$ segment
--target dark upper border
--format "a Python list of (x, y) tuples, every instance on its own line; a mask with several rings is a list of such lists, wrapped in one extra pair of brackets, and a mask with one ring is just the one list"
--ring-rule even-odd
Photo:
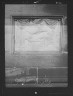
[(39, 18), (43, 19), (45, 18), (48, 19), (46, 18), (51, 19), (61, 19), (65, 16), (12, 16), (13, 19), (27, 19), (31, 18), (36, 19), (41, 19)]

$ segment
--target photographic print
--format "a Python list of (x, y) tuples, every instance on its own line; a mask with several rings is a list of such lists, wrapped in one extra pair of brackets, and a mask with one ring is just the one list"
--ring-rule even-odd
[[(41, 10), (39, 5), (34, 5), (36, 6), (36, 10), (33, 4), (29, 5), (23, 4), (15, 5), (6, 4), (5, 6), (5, 83), (6, 87), (67, 87), (68, 85), (68, 39), (67, 20), (67, 15), (62, 14), (62, 11), (57, 10), (57, 12), (53, 13), (50, 10), (51, 14), (49, 15), (46, 11), (45, 13), (43, 7), (50, 6), (48, 5), (41, 5)], [(55, 7), (55, 11), (57, 5), (51, 5), (51, 6), (52, 11)], [(59, 13), (61, 14), (57, 15), (59, 11)], [(40, 9), (39, 11), (38, 8)], [(31, 11), (33, 10), (34, 12)], [(38, 11), (37, 13), (37, 9)], [(42, 13), (41, 11), (42, 9)], [(34, 15), (31, 15), (32, 14)]]

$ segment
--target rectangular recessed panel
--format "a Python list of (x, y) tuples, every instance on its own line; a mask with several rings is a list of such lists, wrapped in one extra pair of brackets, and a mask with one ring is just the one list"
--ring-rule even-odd
[(23, 51), (21, 52), (36, 51), (59, 51), (60, 49), (60, 36), (61, 28), (60, 21), (56, 20), (48, 19), (31, 19), (33, 20), (26, 19), (22, 19), (20, 20), (16, 20), (15, 23), (15, 30), (14, 28), (15, 32), (15, 51), (19, 52)]

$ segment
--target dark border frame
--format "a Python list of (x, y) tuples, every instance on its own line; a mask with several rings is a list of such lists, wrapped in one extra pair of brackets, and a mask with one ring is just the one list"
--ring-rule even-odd
[[(5, 75), (4, 68), (5, 70), (4, 66), (5, 67), (4, 63), (6, 62), (4, 62), (5, 58), (5, 53), (4, 55), (5, 49), (4, 50), (5, 47), (3, 43), (1, 45), (2, 59), (1, 60), (2, 62), (0, 63), (3, 63), (1, 67), (3, 68), (0, 69), (4, 69), (2, 71), (2, 76), (1, 74), (2, 78), (2, 80), (1, 83), (2, 81), (1, 86), (2, 86), (1, 89), (2, 87), (1, 91), (4, 96), (7, 95), (8, 96), (12, 95), (13, 96), (15, 95), (16, 96), (16, 93), (18, 95), (23, 93), (23, 95), (28, 95), (28, 96), (32, 95), (36, 95), (35, 92), (37, 92), (37, 95), (41, 95), (39, 96), (44, 95), (48, 95), (52, 96), (55, 95), (56, 96), (60, 95), (64, 96), (62, 95), (67, 96), (71, 96), (72, 95), (71, 91), (72, 93), (73, 87), (72, 89), (73, 86), (71, 78), (72, 79), (71, 77), (73, 72), (72, 64), (73, 66), (72, 61), (73, 63), (72, 59), (73, 61), (72, 56), (73, 58), (72, 54), (73, 56), (72, 52), (72, 48), (73, 50), (72, 45), (72, 41), (73, 43), (72, 36), (72, 28), (73, 30), (72, 21), (72, 13), (70, 13), (72, 9), (71, 4), (71, 2), (68, 2), (68, 28), (69, 34), (68, 32), (69, 45), (68, 49), (69, 53), (69, 62), (68, 60), (69, 64), (69, 69), (68, 67), (69, 71), (69, 74), (68, 72), (69, 78), (68, 76), (69, 80), (69, 84), (68, 88), (49, 88), (51, 89), (47, 88), (49, 89), (45, 88), (40, 89), (42, 88), (35, 88), (37, 89), (33, 88), (25, 88), (27, 89), (23, 88), (5, 88), (5, 80), (4, 82), (5, 76), (4, 78)], [(3, 38), (1, 38), (2, 42), (4, 42), (4, 34), (5, 36), (4, 32), (5, 32), (4, 28), (5, 22), (4, 20), (5, 16), (4, 18), (5, 12), (5, 3), (8, 4), (12, 3), (12, 4), (16, 3), (16, 4), (20, 4), (20, 2), (18, 3), (18, 1), (13, 3), (13, 2), (11, 2), (7, 3), (6, 1), (2, 3), (1, 8), (2, 11), (1, 20), (2, 21), (1, 24), (2, 25), (1, 28), (2, 29), (1, 34), (2, 34), (1, 37), (3, 36)], [(70, 7), (69, 5), (70, 3)]]

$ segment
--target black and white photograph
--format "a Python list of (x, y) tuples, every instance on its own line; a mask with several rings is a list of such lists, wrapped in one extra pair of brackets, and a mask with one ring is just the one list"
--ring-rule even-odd
[[(22, 87), (26, 88), (27, 87), (40, 87), (44, 88), (49, 87), (47, 88), (62, 87), (68, 87), (68, 35), (67, 16), (67, 4), (61, 4), (60, 2), (55, 4), (35, 4), (38, 2), (34, 2), (34, 4), (10, 4), (5, 4), (5, 85), (7, 88), (14, 87), (20, 88)], [(39, 1), (41, 0), (37, 0)]]

